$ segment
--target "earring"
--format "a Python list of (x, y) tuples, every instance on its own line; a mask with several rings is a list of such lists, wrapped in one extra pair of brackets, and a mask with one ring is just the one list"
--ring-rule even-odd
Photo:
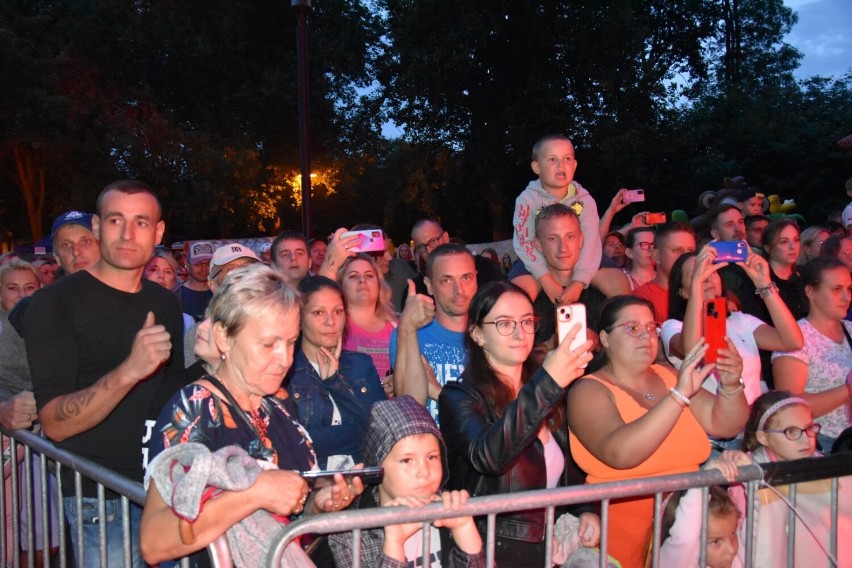
[(221, 355), (221, 359), (223, 362), (226, 358), (226, 355), (227, 354), (223, 353)]

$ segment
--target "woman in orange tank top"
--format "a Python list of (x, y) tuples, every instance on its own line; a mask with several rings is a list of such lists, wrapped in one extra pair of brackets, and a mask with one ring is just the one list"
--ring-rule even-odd
[[(599, 323), (601, 351), (589, 368), (592, 372), (577, 382), (568, 394), (568, 413), (571, 453), (577, 464), (588, 474), (587, 484), (696, 471), (710, 455), (708, 436), (731, 437), (743, 429), (749, 408), (739, 382), (743, 362), (728, 339), (728, 349), (719, 351), (718, 363), (698, 367), (708, 347), (703, 338), (689, 350), (678, 376), (668, 365), (655, 364), (658, 350), (660, 324), (654, 321), (652, 307), (646, 300), (630, 296), (615, 296), (602, 305)], [(653, 521), (653, 496), (610, 501), (607, 551), (626, 568), (643, 566)], [(716, 396), (701, 388), (702, 381), (715, 370), (725, 388), (725, 395)]]

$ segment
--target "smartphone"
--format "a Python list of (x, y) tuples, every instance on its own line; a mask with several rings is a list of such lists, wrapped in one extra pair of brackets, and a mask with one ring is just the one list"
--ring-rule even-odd
[(644, 202), (645, 200), (644, 189), (630, 189), (625, 191), (622, 197), (623, 203), (629, 203)]
[(383, 234), (382, 230), (363, 230), (359, 231), (349, 231), (342, 234), (340, 239), (344, 239), (357, 234), (360, 238), (360, 242), (349, 249), (354, 252), (376, 252), (385, 250)]
[(704, 357), (705, 363), (714, 363), (718, 358), (717, 350), (721, 348), (726, 348), (727, 346), (724, 339), (726, 334), (726, 327), (727, 307), (725, 298), (720, 297), (705, 302), (704, 307), (703, 328), (704, 336), (708, 344), (708, 349)]
[(730, 262), (745, 262), (748, 254), (748, 245), (746, 241), (714, 241), (709, 244), (716, 250), (717, 255), (713, 263)]
[(332, 485), (335, 474), (340, 473), (348, 481), (353, 478), (359, 477), (365, 485), (377, 485), (381, 483), (383, 479), (383, 467), (366, 467), (361, 469), (335, 470), (326, 470), (301, 472), (300, 476), (306, 480), (309, 486), (316, 489)]
[(646, 213), (644, 216), (644, 221), (646, 225), (651, 225), (662, 224), (666, 223), (667, 217), (665, 212), (660, 212), (656, 213)]
[(562, 305), (556, 307), (556, 322), (558, 343), (562, 344), (569, 330), (579, 323), (580, 328), (569, 347), (570, 351), (576, 349), (587, 340), (587, 328), (586, 309), (585, 305), (578, 303)]

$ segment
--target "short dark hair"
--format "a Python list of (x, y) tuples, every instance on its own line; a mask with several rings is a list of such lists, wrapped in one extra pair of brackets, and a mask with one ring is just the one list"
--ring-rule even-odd
[(306, 277), (300, 281), (297, 288), (306, 304), (312, 295), (318, 291), (326, 289), (334, 291), (339, 294), (343, 299), (343, 293), (339, 285), (333, 280), (324, 276), (316, 275)]
[(734, 204), (726, 203), (716, 207), (710, 214), (710, 227), (715, 229), (718, 217), (724, 213), (733, 209), (742, 214), (742, 213), (738, 206)]
[(546, 221), (567, 217), (573, 217), (579, 224), (579, 217), (575, 211), (563, 203), (554, 203), (541, 208), (535, 218), (535, 236), (538, 236), (538, 230), (541, 224)]
[(532, 161), (538, 161), (540, 152), (543, 146), (548, 143), (552, 141), (559, 140), (567, 141), (573, 145), (570, 139), (566, 136), (559, 134), (551, 134), (541, 138), (537, 141), (535, 143), (532, 148), (531, 157)]
[(309, 246), (308, 239), (300, 232), (293, 230), (284, 230), (273, 240), (271, 247), (271, 254), (273, 259), (277, 257), (277, 247), (282, 241), (289, 240), (297, 240), (304, 243), (306, 250), (309, 250)]
[(760, 222), (762, 221), (769, 222), (772, 220), (765, 215), (759, 214), (761, 215), (750, 215), (745, 217), (744, 222), (747, 228), (752, 224), (756, 222)]
[(96, 213), (100, 218), (102, 215), (102, 206), (105, 195), (111, 191), (116, 191), (128, 195), (132, 195), (142, 193), (150, 195), (154, 198), (157, 204), (158, 214), (158, 221), (162, 216), (162, 212), (160, 200), (155, 191), (147, 184), (137, 180), (126, 179), (112, 182), (103, 188), (98, 197), (96, 203)]
[(690, 234), (694, 237), (696, 236), (695, 232), (692, 226), (684, 222), (670, 221), (659, 226), (654, 235), (654, 244), (657, 249), (661, 248), (661, 244), (672, 234), (675, 233), (684, 232)]
[(846, 267), (840, 259), (835, 256), (831, 256), (822, 254), (810, 260), (801, 268), (800, 275), (802, 285), (814, 287), (818, 286), (823, 281), (823, 275), (826, 271), (840, 268), (845, 269)]
[[(611, 297), (604, 301), (600, 308), (598, 315), (596, 329), (600, 332), (605, 331), (609, 333), (620, 315), (621, 311), (626, 308), (632, 306), (644, 306), (654, 313), (653, 305), (646, 299), (630, 295), (617, 295)], [(595, 372), (601, 368), (607, 363), (608, 359), (606, 352), (602, 347), (598, 347), (598, 350), (587, 368), (587, 375)]]
[(453, 243), (446, 243), (441, 245), (431, 252), (427, 258), (425, 269), (425, 276), (431, 279), (434, 264), (437, 259), (444, 256), (460, 255), (466, 255), (470, 257), (471, 262), (475, 264), (475, 260), (471, 251), (465, 247), (465, 246)]
[(631, 249), (636, 243), (637, 235), (642, 233), (649, 232), (654, 236), (654, 240), (656, 240), (656, 233), (653, 227), (636, 227), (629, 230), (624, 240), (624, 245)]

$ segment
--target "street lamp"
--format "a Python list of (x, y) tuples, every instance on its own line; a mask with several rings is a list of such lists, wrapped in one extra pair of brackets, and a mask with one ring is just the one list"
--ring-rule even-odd
[(302, 233), (309, 239), (311, 234), (310, 206), (311, 190), (310, 159), (310, 150), (308, 88), (307, 35), (307, 17), (311, 10), (311, 0), (291, 0), (291, 7), (295, 10), (297, 18), (296, 34), (297, 38), (298, 103), (299, 107), (299, 131), (300, 153), (300, 165), (302, 185)]

